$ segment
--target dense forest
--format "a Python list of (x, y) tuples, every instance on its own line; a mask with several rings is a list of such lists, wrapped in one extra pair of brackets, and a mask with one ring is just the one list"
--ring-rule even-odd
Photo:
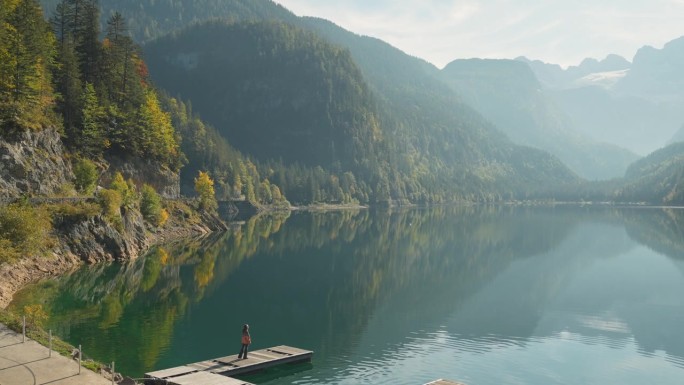
[(148, 83), (146, 67), (139, 54), (139, 48), (126, 34), (125, 22), (119, 13), (112, 16), (107, 24), (106, 38), (99, 40), (99, 10), (93, 1), (71, 0), (60, 3), (48, 24), (37, 2), (28, 0), (15, 1), (3, 0), (1, 19), (3, 26), (0, 42), (0, 54), (3, 58), (0, 76), (0, 124), (5, 134), (26, 129), (60, 128), (66, 144), (81, 155), (91, 157), (101, 156), (105, 153), (124, 153), (156, 160), (162, 164), (176, 170), (182, 165), (177, 136), (167, 114), (161, 110), (156, 92)]
[[(281, 187), (288, 198), (296, 202), (354, 200), (361, 202), (386, 202), (390, 201), (437, 202), (468, 200), (496, 200), (512, 196), (525, 196), (534, 184), (565, 184), (578, 180), (559, 161), (539, 151), (515, 146), (471, 109), (459, 103), (449, 90), (442, 86), (442, 93), (415, 85), (396, 83), (397, 91), (380, 94), (375, 82), (369, 82), (353, 59), (353, 52), (330, 44), (308, 31), (288, 24), (270, 21), (237, 23), (213, 22), (193, 27), (146, 45), (145, 52), (155, 81), (169, 92), (191, 100), (194, 108), (238, 148), (275, 171), (273, 181)], [(314, 175), (304, 187), (297, 181), (310, 175), (306, 168), (313, 168)]]
[[(121, 13), (127, 19), (131, 37), (137, 42), (144, 43), (190, 25), (210, 20), (252, 21), (276, 19), (294, 23), (298, 18), (286, 9), (270, 0), (115, 0), (99, 0), (101, 11), (100, 24), (105, 25), (108, 18), (115, 13)], [(61, 0), (40, 0), (47, 15), (51, 14)]]
[(625, 186), (620, 190), (618, 197), (621, 201), (642, 202), (653, 201), (653, 197), (661, 198), (657, 203), (669, 205), (679, 205), (684, 204), (684, 142), (677, 142), (659, 150), (633, 163), (628, 169), (625, 176)]
[[(232, 177), (230, 186), (224, 185), (224, 179), (219, 179), (218, 189), (221, 198), (246, 198), (255, 203), (280, 204), (286, 202), (279, 189), (263, 179), (250, 161), (232, 148), (186, 108), (185, 104), (159, 92), (150, 82), (148, 70), (138, 46), (130, 36), (126, 20), (118, 12), (107, 18), (105, 30), (100, 32), (100, 10), (95, 0), (65, 0), (58, 3), (47, 22), (39, 5), (33, 0), (12, 1), (2, 0), (0, 17), (3, 27), (0, 33), (0, 124), (2, 137), (25, 130), (58, 129), (66, 146), (76, 158), (106, 161), (114, 157), (140, 159), (177, 172), (187, 163), (187, 170), (194, 173), (186, 183), (191, 185), (198, 172), (214, 166), (212, 170), (220, 178), (228, 167), (237, 171)], [(192, 193), (192, 188), (184, 190)]]

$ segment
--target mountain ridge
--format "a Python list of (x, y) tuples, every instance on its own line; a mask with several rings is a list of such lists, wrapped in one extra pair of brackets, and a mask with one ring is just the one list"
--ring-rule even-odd
[(636, 155), (626, 150), (607, 144), (595, 142), (575, 129), (571, 120), (559, 107), (537, 79), (534, 73), (527, 63), (514, 60), (498, 59), (465, 59), (452, 61), (441, 71), (444, 81), (516, 143), (543, 149), (558, 157), (574, 171), (581, 176), (590, 180), (610, 179), (622, 176), (630, 163), (637, 159)]

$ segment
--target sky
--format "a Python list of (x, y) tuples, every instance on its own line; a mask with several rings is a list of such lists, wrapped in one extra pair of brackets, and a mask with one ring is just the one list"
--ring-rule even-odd
[(274, 0), (299, 16), (314, 16), (330, 20), (342, 27), (355, 33), (379, 38), (409, 54), (426, 60), (441, 68), (454, 59), (471, 58), (513, 58), (522, 56), (564, 66), (577, 65), (586, 57), (601, 59), (611, 53), (620, 55), (631, 61), (638, 49), (646, 44), (660, 49), (667, 42), (684, 35), (684, 0), (337, 0)]

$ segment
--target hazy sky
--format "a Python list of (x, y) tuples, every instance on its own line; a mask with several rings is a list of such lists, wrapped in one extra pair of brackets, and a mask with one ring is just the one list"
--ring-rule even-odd
[(453, 59), (474, 57), (491, 58), (513, 58), (521, 55), (566, 66), (578, 64), (583, 58), (590, 57), (601, 59), (611, 52), (621, 55), (631, 61), (637, 49), (645, 45), (661, 48), (666, 42), (684, 35), (684, 0), (339, 0), (274, 0), (300, 16), (315, 16), (327, 19), (353, 32), (380, 38), (410, 54), (427, 60), (441, 68)]

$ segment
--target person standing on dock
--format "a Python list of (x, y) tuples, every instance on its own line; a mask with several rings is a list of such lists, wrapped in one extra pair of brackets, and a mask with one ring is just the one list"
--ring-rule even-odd
[(248, 324), (244, 324), (242, 330), (242, 336), (241, 340), (242, 344), (240, 352), (238, 356), (238, 359), (247, 359), (248, 347), (251, 343), (251, 337), (249, 331), (249, 326)]

